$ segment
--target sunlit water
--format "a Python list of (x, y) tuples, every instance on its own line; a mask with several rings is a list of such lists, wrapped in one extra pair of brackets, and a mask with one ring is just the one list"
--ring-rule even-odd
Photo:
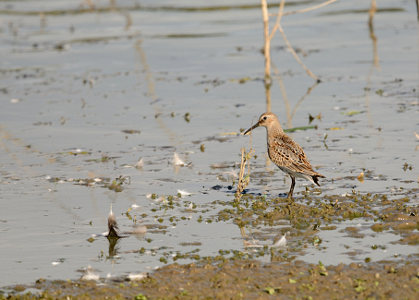
[[(223, 208), (212, 201), (231, 201), (234, 196), (229, 190), (231, 171), (238, 172), (241, 147), (249, 147), (249, 138), (235, 135), (242, 128), (248, 128), (266, 108), (263, 80), (262, 27), (260, 7), (249, 1), (216, 1), (198, 3), (191, 1), (143, 1), (116, 1), (116, 8), (109, 9), (110, 1), (93, 1), (97, 6), (90, 11), (86, 1), (0, 1), (0, 190), (0, 285), (30, 282), (40, 277), (52, 279), (81, 277), (79, 271), (91, 265), (101, 277), (148, 271), (165, 264), (160, 258), (189, 252), (199, 249), (199, 255), (217, 255), (220, 249), (246, 251), (239, 227), (231, 222), (207, 222)], [(288, 38), (304, 62), (323, 81), (316, 86), (285, 48), (278, 32), (272, 43), (273, 64), (276, 70), (271, 90), (272, 106), (285, 128), (308, 125), (309, 115), (322, 117), (313, 121), (318, 130), (297, 131), (291, 135), (305, 150), (316, 169), (328, 178), (321, 183), (324, 194), (367, 193), (386, 193), (391, 197), (418, 186), (418, 141), (414, 132), (419, 132), (418, 95), (418, 24), (413, 1), (379, 1), (374, 23), (375, 45), (368, 27), (368, 1), (339, 1), (314, 12), (284, 17), (282, 23)], [(310, 245), (299, 259), (329, 263), (389, 259), (417, 252), (417, 247), (397, 244), (398, 236), (389, 232), (377, 235), (369, 229), (371, 224), (361, 219), (338, 225), (337, 230), (321, 231), (322, 249)], [(265, 132), (261, 128), (252, 135), (252, 143), (258, 157), (251, 161), (253, 173), (273, 170), (273, 175), (252, 180), (248, 190), (273, 197), (288, 191), (290, 180), (271, 164), (266, 165)], [(88, 239), (93, 235), (106, 231), (106, 220), (111, 202), (122, 231), (130, 231), (135, 221), (148, 227), (147, 235), (139, 237), (132, 235), (119, 241), (111, 256), (107, 238)], [(90, 187), (74, 184), (77, 179), (100, 178), (114, 179), (120, 176), (126, 178), (122, 192), (111, 191), (98, 183)], [(179, 189), (193, 194), (173, 200), (180, 205), (170, 210), (159, 210), (161, 203), (148, 194), (177, 195)], [(341, 231), (345, 226), (358, 226), (366, 238), (354, 238)], [(266, 226), (265, 239), (259, 243), (268, 246), (279, 231)], [(189, 165), (175, 168), (172, 163), (174, 151)], [(289, 2), (288, 11), (308, 7), (305, 1)], [(297, 180), (296, 197), (309, 184)], [(355, 179), (361, 171), (369, 172), (363, 183)], [(144, 161), (143, 169), (131, 168), (140, 158)], [(384, 249), (371, 250), (372, 244), (385, 245)], [(141, 133), (128, 134), (122, 130), (137, 130)], [(281, 79), (288, 101), (280, 89)]]

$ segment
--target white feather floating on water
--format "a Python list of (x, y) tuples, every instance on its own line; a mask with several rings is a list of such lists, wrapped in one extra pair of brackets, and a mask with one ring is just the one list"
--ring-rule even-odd
[(176, 166), (185, 166), (185, 162), (184, 161), (180, 159), (179, 155), (175, 152), (174, 151), (173, 160), (173, 164)]
[(90, 265), (86, 268), (85, 273), (81, 278), (81, 280), (92, 280), (97, 281), (101, 278), (100, 277), (99, 275), (94, 273), (92, 268)]
[(272, 247), (286, 247), (287, 243), (286, 237), (287, 233), (287, 231), (283, 236), (276, 241), (274, 240)]
[(135, 168), (140, 169), (142, 169), (144, 165), (144, 161), (143, 158), (139, 159), (138, 161), (135, 165), (134, 164)]
[(186, 191), (187, 190), (182, 190), (178, 189), (177, 191), (178, 195), (179, 193), (181, 197), (184, 197), (192, 195), (193, 194)]

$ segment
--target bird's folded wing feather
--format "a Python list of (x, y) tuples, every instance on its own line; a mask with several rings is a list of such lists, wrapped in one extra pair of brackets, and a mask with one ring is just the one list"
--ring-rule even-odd
[(304, 173), (308, 175), (316, 175), (317, 173), (313, 170), (311, 165), (308, 160), (302, 148), (289, 137), (286, 135), (282, 135), (274, 138), (269, 138), (269, 146), (268, 148), (269, 156), (273, 162), (279, 166), (285, 167), (295, 172)]

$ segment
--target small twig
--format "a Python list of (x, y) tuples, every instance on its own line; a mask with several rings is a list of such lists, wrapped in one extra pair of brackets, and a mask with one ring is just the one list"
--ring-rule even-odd
[(291, 113), (291, 119), (293, 118), (295, 114), (297, 109), (304, 100), (311, 92), (311, 91), (320, 83), (316, 81), (313, 85), (309, 87), (304, 95), (298, 100), (293, 109)]
[(287, 119), (287, 127), (291, 127), (292, 118), (291, 117), (289, 100), (287, 95), (285, 85), (279, 72), (278, 68), (273, 64), (274, 73), (275, 73), (278, 80), (280, 91), (285, 104)]
[(133, 23), (132, 20), (132, 18), (129, 12), (127, 11), (121, 11), (121, 14), (125, 17), (125, 21), (126, 21), (124, 29), (127, 31), (128, 30), (129, 30)]
[[(299, 10), (292, 11), (283, 13), (282, 16), (286, 16), (300, 13), (304, 13), (315, 10), (330, 4), (337, 1), (338, 0), (329, 0), (320, 4), (307, 8)], [(278, 14), (273, 14), (269, 16), (274, 16)]]
[(297, 54), (288, 40), (285, 34), (281, 25), (282, 24), (278, 24), (278, 29), (281, 34), (286, 45), (291, 53), (294, 57), (297, 62), (301, 65), (308, 75), (318, 82), (320, 82), (319, 78), (313, 73), (311, 71), (301, 60)]
[(275, 34), (278, 29), (281, 19), (283, 15), (283, 11), (285, 3), (285, 0), (281, 0), (281, 2), (279, 6), (278, 13), (275, 25), (274, 26), (269, 37), (269, 38), (271, 41)]

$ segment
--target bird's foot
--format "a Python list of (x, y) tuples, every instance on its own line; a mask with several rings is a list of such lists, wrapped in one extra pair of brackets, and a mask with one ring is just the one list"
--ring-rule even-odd
[(288, 202), (293, 203), (294, 201), (292, 195), (289, 195), (289, 193), (286, 199)]

